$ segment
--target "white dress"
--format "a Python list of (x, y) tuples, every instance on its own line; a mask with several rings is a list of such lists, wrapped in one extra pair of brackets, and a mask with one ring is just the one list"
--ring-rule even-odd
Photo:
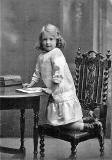
[(83, 115), (82, 114), (82, 110), (78, 99), (76, 95), (76, 90), (75, 88), (73, 79), (70, 71), (62, 51), (58, 48), (53, 49), (53, 50), (46, 53), (43, 53), (39, 55), (37, 62), (35, 71), (32, 78), (33, 81), (38, 82), (39, 78), (41, 78), (45, 84), (47, 88), (51, 89), (52, 91), (52, 95), (55, 101), (55, 104), (53, 105), (48, 105), (46, 109), (43, 117), (46, 118), (42, 121), (45, 123), (55, 126), (60, 125), (64, 125), (70, 123), (75, 122), (82, 119)]

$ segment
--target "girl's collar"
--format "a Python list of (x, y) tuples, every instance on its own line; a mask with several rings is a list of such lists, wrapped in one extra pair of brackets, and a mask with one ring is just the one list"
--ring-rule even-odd
[(50, 52), (56, 49), (55, 47), (53, 50), (52, 48), (52, 50), (47, 52), (47, 51), (42, 50), (42, 54), (45, 54)]

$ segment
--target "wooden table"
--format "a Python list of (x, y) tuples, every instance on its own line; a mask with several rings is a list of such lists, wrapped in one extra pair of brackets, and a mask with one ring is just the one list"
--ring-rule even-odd
[(24, 153), (25, 151), (24, 143), (24, 139), (25, 121), (25, 109), (33, 109), (34, 113), (34, 124), (33, 131), (34, 149), (34, 156), (36, 159), (38, 151), (37, 149), (38, 147), (38, 122), (39, 118), (38, 113), (39, 113), (40, 97), (41, 95), (42, 97), (43, 93), (34, 93), (36, 94), (23, 93), (16, 91), (17, 88), (21, 88), (21, 86), (19, 84), (18, 86), (6, 87), (0, 87), (0, 110), (4, 110), (19, 109), (21, 114), (20, 117), (20, 125), (21, 137), (20, 139), (21, 143), (19, 151)]

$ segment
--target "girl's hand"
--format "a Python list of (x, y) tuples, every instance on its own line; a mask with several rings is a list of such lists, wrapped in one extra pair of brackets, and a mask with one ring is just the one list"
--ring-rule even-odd
[(52, 94), (52, 91), (48, 88), (42, 88), (42, 92), (43, 91), (48, 94)]
[(23, 88), (29, 88), (34, 86), (35, 82), (36, 81), (32, 81), (29, 83), (25, 83), (23, 84)]
[(23, 88), (28, 88), (32, 87), (30, 83), (26, 83), (22, 84)]

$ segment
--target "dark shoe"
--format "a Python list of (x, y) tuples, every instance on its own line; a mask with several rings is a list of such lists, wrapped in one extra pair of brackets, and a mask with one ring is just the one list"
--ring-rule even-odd
[(86, 132), (90, 132), (94, 131), (94, 127), (95, 128), (92, 122), (91, 124), (89, 123), (84, 123), (84, 130), (82, 130)]
[(102, 127), (102, 126), (101, 122), (97, 121), (96, 121), (92, 123), (84, 123), (84, 131), (91, 132), (96, 133), (94, 132), (99, 133), (101, 131)]
[(83, 120), (84, 123), (92, 123), (96, 121), (94, 117), (93, 117), (87, 116), (89, 117), (84, 117)]
[(90, 110), (88, 114), (88, 116), (83, 117), (83, 122), (86, 123), (92, 123), (98, 121), (98, 120), (94, 112), (95, 111)]

